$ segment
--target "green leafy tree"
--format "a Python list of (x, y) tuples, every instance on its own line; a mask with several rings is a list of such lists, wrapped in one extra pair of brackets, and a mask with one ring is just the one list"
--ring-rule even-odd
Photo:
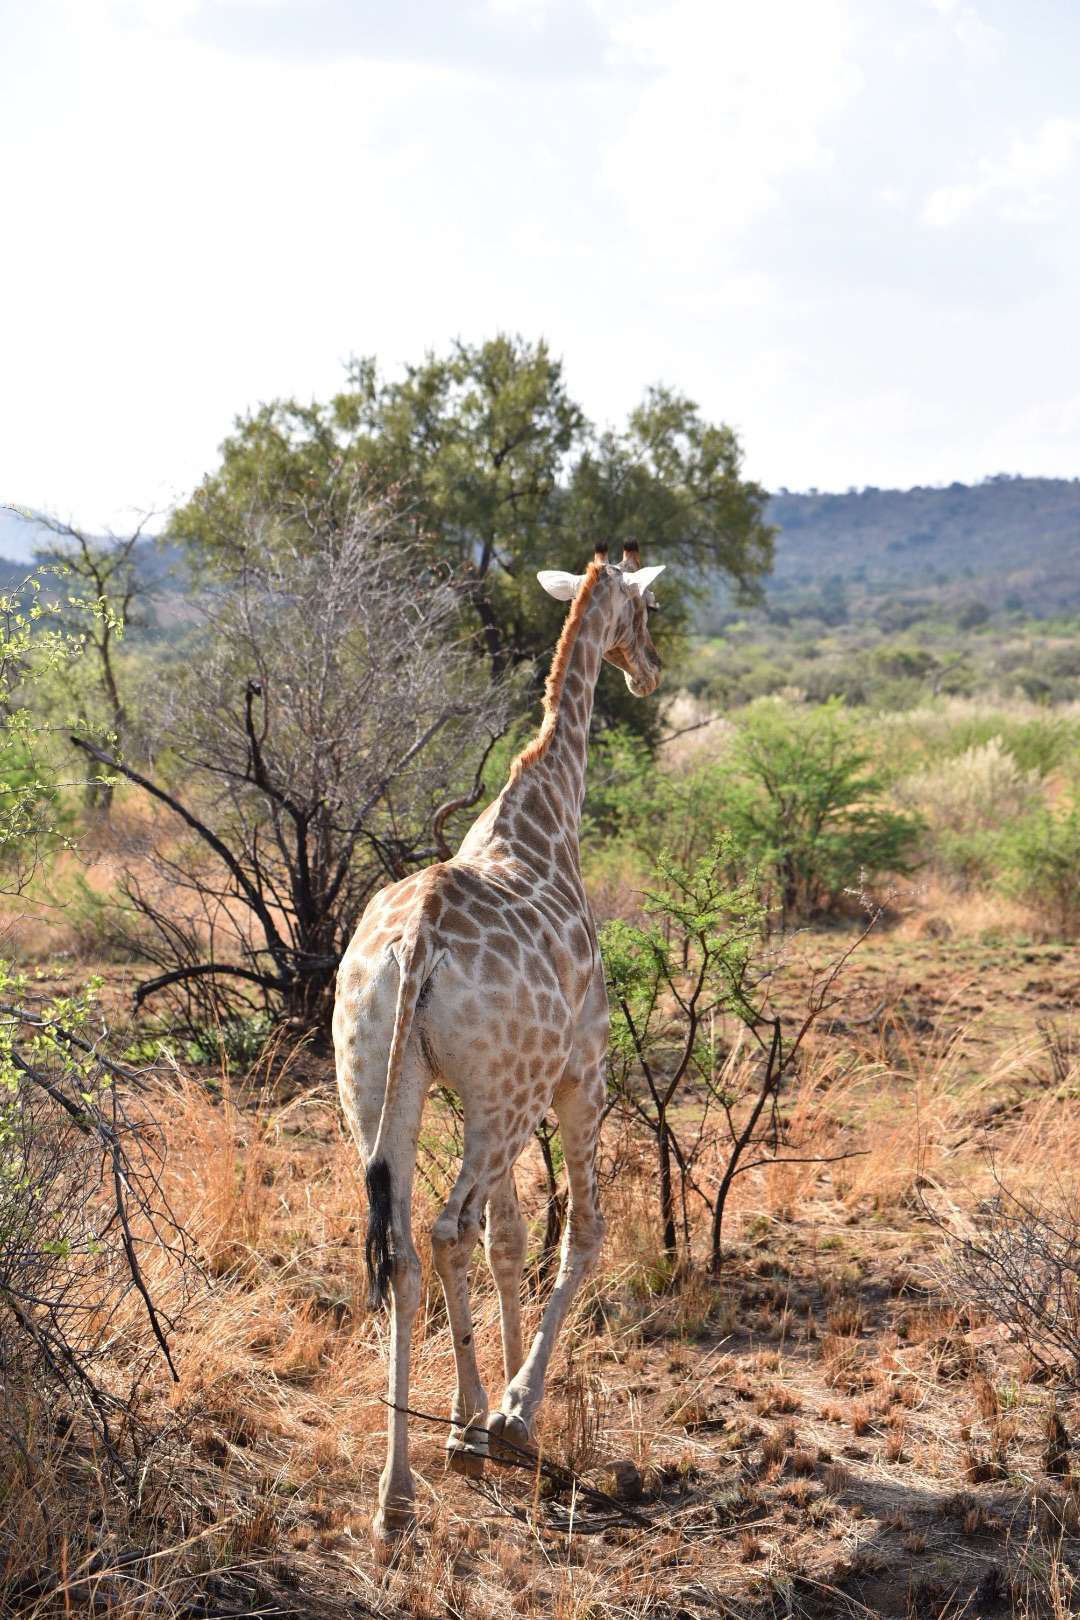
[[(327, 404), (274, 401), (238, 421), (221, 448), (221, 462), (171, 519), (170, 532), (199, 567), (222, 579), (238, 577), (258, 513), (259, 545), (271, 549), (302, 529), (305, 505), (346, 491), (359, 468), (377, 488), (402, 491), (430, 550), (455, 585), (465, 627), (496, 675), (525, 662), (539, 666), (557, 636), (562, 612), (535, 589), (535, 572), (546, 565), (578, 569), (600, 541), (615, 547), (632, 535), (647, 549), (648, 559), (673, 565), (664, 582), (665, 629), (658, 630), (661, 644), (678, 636), (690, 595), (719, 571), (743, 598), (754, 599), (771, 564), (773, 531), (762, 521), (767, 492), (742, 476), (741, 450), (732, 429), (705, 423), (694, 403), (662, 388), (651, 389), (623, 432), (595, 433), (566, 389), (561, 366), (544, 344), (501, 335), (478, 346), (457, 343), (446, 357), (430, 354), (397, 382), (382, 381), (371, 358), (352, 362), (346, 388)], [(625, 705), (619, 680), (601, 682), (597, 716), (643, 725), (641, 707)]]
[(773, 530), (761, 521), (767, 495), (761, 486), (742, 477), (742, 450), (731, 427), (704, 422), (694, 402), (662, 386), (649, 388), (642, 404), (631, 413), (625, 432), (606, 431), (590, 441), (573, 472), (569, 517), (578, 551), (596, 537), (606, 538), (613, 548), (634, 536), (649, 550), (649, 560), (667, 560), (697, 583), (722, 574), (740, 602), (751, 603), (761, 600), (760, 579), (771, 569)]
[[(38, 520), (55, 538), (35, 550), (38, 561), (52, 569), (63, 582), (56, 588), (60, 621), (84, 652), (82, 658), (59, 661), (54, 672), (84, 731), (91, 727), (122, 747), (130, 728), (128, 676), (120, 655), (124, 632), (146, 630), (151, 616), (145, 583), (138, 572), (137, 555), (142, 537), (141, 528), (124, 537), (95, 537), (50, 517)], [(112, 804), (113, 778), (91, 766), (90, 793), (108, 814)]]
[[(494, 670), (501, 671), (536, 652), (536, 613), (550, 600), (536, 595), (535, 569), (574, 561), (558, 518), (567, 459), (582, 445), (587, 426), (581, 411), (567, 396), (560, 363), (552, 359), (544, 342), (533, 346), (501, 336), (474, 349), (458, 344), (446, 360), (430, 356), (422, 366), (409, 367), (402, 383), (379, 385), (372, 361), (353, 366), (351, 394), (339, 396), (334, 408), (368, 443), (369, 464), (380, 480), (398, 482), (415, 501), (457, 585), (480, 644)], [(552, 604), (548, 635), (561, 615)]]
[(81, 640), (63, 629), (55, 596), (34, 573), (10, 590), (0, 595), (0, 893), (16, 891), (36, 866), (41, 854), (55, 836), (62, 816), (60, 789), (49, 747), (51, 733), (34, 704), (34, 697), (61, 667), (77, 660), (82, 652)]

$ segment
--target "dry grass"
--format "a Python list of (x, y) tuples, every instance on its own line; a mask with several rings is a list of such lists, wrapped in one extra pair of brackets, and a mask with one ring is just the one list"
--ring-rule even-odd
[(898, 894), (895, 903), (898, 919), (896, 932), (899, 939), (906, 941), (939, 940), (978, 940), (995, 935), (1045, 940), (1053, 937), (1054, 929), (1037, 910), (1016, 899), (990, 891), (969, 887), (943, 873), (931, 869), (914, 885)]
[[(360, 1251), (364, 1195), (355, 1150), (342, 1134), (325, 1059), (301, 1051), (271, 1089), (177, 1074), (157, 1100), (170, 1143), (168, 1194), (198, 1242), (206, 1282), (193, 1290), (172, 1340), (181, 1382), (171, 1387), (159, 1366), (142, 1402), (160, 1437), (147, 1455), (143, 1501), (122, 1512), (88, 1459), (59, 1436), (38, 1447), (36, 1488), (56, 1510), (73, 1582), (103, 1550), (154, 1551), (156, 1556), (45, 1597), (7, 1598), (8, 1612), (40, 1615), (85, 1609), (96, 1582), (96, 1613), (169, 1616), (274, 1609), (303, 1613), (431, 1616), (797, 1614), (1068, 1613), (1078, 1533), (1072, 1436), (1080, 1420), (1071, 1386), (1048, 1388), (1010, 1340), (941, 1292), (941, 1233), (925, 1212), (963, 1221), (987, 1186), (983, 1143), (992, 1142), (1000, 1174), (1069, 1176), (1080, 1145), (1080, 1105), (1035, 1026), (1045, 1007), (971, 1010), (975, 966), (939, 954), (915, 961), (887, 940), (843, 1013), (814, 1039), (789, 1107), (791, 1139), (820, 1153), (863, 1152), (841, 1163), (762, 1169), (741, 1178), (731, 1212), (726, 1270), (719, 1283), (702, 1271), (700, 1252), (673, 1274), (658, 1249), (649, 1145), (612, 1128), (603, 1149), (608, 1236), (600, 1271), (581, 1294), (556, 1353), (539, 1438), (545, 1450), (644, 1512), (652, 1528), (590, 1525), (587, 1511), (533, 1477), (490, 1468), (483, 1493), (444, 1469), (440, 1428), (413, 1424), (420, 1530), (391, 1558), (373, 1549), (367, 1535), (384, 1448), (385, 1320), (366, 1313)], [(449, 1411), (453, 1361), (440, 1294), (421, 1243), (426, 1274), (414, 1356), (413, 1405), (436, 1415)], [(42, 1522), (30, 1480), (15, 1469), (1, 1504), (7, 1594), (43, 1560)], [(481, 1262), (473, 1283), (479, 1365), (494, 1400), (500, 1394), (497, 1304)], [(444, 1188), (453, 1146), (451, 1126), (433, 1103), (423, 1165), (431, 1188)], [(539, 1159), (527, 1154), (518, 1180), (537, 1231), (544, 1192)], [(1065, 990), (1080, 977), (1080, 952), (1044, 969)], [(431, 1221), (435, 1193), (418, 1183), (417, 1227)], [(538, 1319), (536, 1276), (527, 1277), (526, 1326)], [(885, 978), (892, 998), (881, 1016), (864, 1023)], [(53, 1434), (46, 1412), (29, 1413), (35, 1435)], [(921, 999), (937, 973), (933, 1017)], [(174, 1280), (155, 1278), (167, 1306)]]

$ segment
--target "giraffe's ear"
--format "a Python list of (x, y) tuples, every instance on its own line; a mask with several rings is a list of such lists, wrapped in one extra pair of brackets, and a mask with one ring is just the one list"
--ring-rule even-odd
[(584, 577), (561, 570), (541, 570), (536, 577), (546, 592), (557, 600), (566, 601), (573, 599)]
[(624, 576), (628, 583), (636, 587), (642, 596), (656, 577), (663, 571), (666, 565), (656, 565), (641, 568)]

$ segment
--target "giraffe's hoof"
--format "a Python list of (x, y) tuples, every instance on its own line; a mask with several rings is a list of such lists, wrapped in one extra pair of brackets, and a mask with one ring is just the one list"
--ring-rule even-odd
[(485, 1454), (457, 1446), (447, 1446), (447, 1465), (453, 1471), (471, 1479), (479, 1479), (484, 1475)]
[(470, 1427), (452, 1430), (446, 1443), (447, 1463), (452, 1470), (469, 1478), (476, 1479), (482, 1477), (488, 1450), (487, 1430), (483, 1428)]
[(397, 1542), (415, 1531), (417, 1521), (411, 1505), (389, 1503), (379, 1508), (372, 1522), (370, 1533), (373, 1541), (384, 1545)]
[(530, 1436), (528, 1428), (522, 1419), (498, 1411), (489, 1419), (488, 1432), (490, 1454), (494, 1457), (515, 1458), (522, 1449), (530, 1449)]

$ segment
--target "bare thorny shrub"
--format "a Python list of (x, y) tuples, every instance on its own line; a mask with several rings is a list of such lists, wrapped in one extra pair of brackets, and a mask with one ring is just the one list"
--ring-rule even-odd
[(799, 1106), (794, 1117), (788, 1103), (807, 1041), (819, 1020), (840, 1002), (842, 971), (881, 913), (869, 905), (867, 925), (822, 969), (813, 973), (801, 1004), (789, 1006), (779, 973), (784, 953), (762, 943), (765, 915), (756, 874), (736, 880), (736, 850), (725, 839), (690, 869), (660, 859), (653, 888), (644, 892), (645, 924), (608, 923), (601, 936), (613, 1016), (609, 1069), (610, 1105), (651, 1135), (656, 1145), (656, 1179), (663, 1246), (669, 1265), (675, 1265), (681, 1245), (687, 1263), (692, 1255), (691, 1205), (704, 1205), (709, 1215), (708, 1264), (713, 1275), (721, 1270), (723, 1217), (735, 1179), (757, 1169), (775, 1177), (787, 1167), (817, 1166), (854, 1155), (804, 1151), (814, 1128), (807, 1088), (797, 1088)]
[[(153, 1303), (146, 1266), (186, 1260), (187, 1243), (162, 1190), (163, 1145), (140, 1076), (114, 1060), (92, 990), (78, 997), (37, 992), (8, 961), (0, 961), (0, 1479), (0, 1546), (6, 1599), (46, 1597), (68, 1573), (77, 1586), (83, 1553), (100, 1567), (114, 1522), (145, 1491), (148, 1448), (155, 1438), (140, 1409), (142, 1377), (151, 1360), (168, 1359), (168, 1315)], [(58, 824), (62, 786), (49, 762), (46, 727), (36, 725), (26, 704), (37, 683), (61, 674), (81, 653), (80, 641), (59, 628), (35, 578), (0, 601), (0, 761), (5, 779), (0, 798), (0, 894), (18, 894), (50, 845), (63, 841)]]
[(448, 853), (444, 828), (448, 815), (475, 802), (482, 791), (477, 763), (503, 724), (503, 698), (455, 636), (457, 601), (452, 582), (439, 578), (391, 500), (374, 498), (355, 482), (344, 501), (291, 512), (290, 540), (260, 545), (261, 530), (274, 524), (274, 513), (249, 516), (242, 572), (233, 584), (205, 595), (205, 623), (182, 665), (165, 668), (144, 700), (139, 720), (143, 769), (79, 737), (75, 742), (97, 762), (142, 789), (163, 813), (142, 849), (132, 851), (124, 881), (128, 943), (162, 970), (137, 988), (137, 1000), (165, 991), (194, 1026), (213, 1027), (265, 1010), (307, 1026), (327, 1023), (337, 963), (374, 889)]
[[(0, 1548), (9, 1593), (44, 1594), (69, 1575), (74, 1590), (86, 1553), (106, 1562), (111, 1523), (124, 1518), (147, 1486), (147, 1471), (160, 1434), (142, 1411), (142, 1387), (150, 1364), (162, 1359), (172, 1372), (167, 1336), (181, 1295), (190, 1247), (163, 1188), (164, 1141), (147, 1101), (145, 1078), (110, 1059), (106, 1032), (92, 998), (35, 997), (19, 979), (5, 974), (0, 1007), (0, 1440), (8, 1486), (0, 1510)], [(163, 1269), (172, 1270), (169, 1313), (155, 1303), (148, 1276), (161, 1280)], [(88, 1510), (96, 1526), (92, 1549), (87, 1542)]]
[[(931, 1110), (923, 1111), (916, 1137), (918, 1205), (945, 1239), (941, 1270), (950, 1292), (957, 1293), (978, 1313), (1003, 1325), (1044, 1377), (1075, 1377), (1080, 1369), (1080, 1201), (1074, 1180), (1080, 1137), (1075, 1106), (1076, 1028), (1036, 1019), (1036, 1035), (1003, 1052), (979, 1089), (1008, 1084), (1013, 1104), (998, 1103), (949, 1132), (951, 1153), (967, 1145), (974, 1161), (958, 1175), (931, 1164), (940, 1143)], [(949, 1089), (949, 1060), (960, 1053), (963, 1042), (958, 1038), (937, 1068), (938, 1091)], [(994, 1139), (990, 1130), (1012, 1114), (1015, 1120), (1005, 1139)], [(1043, 1094), (1025, 1103), (1020, 1088), (1034, 1084)]]
[(1049, 1187), (1033, 1189), (1007, 1184), (991, 1162), (995, 1191), (978, 1205), (967, 1235), (951, 1244), (952, 1269), (966, 1296), (977, 1308), (1006, 1325), (1045, 1373), (1064, 1370), (1074, 1377), (1080, 1365), (1080, 1199), (1075, 1188), (1056, 1179)]

